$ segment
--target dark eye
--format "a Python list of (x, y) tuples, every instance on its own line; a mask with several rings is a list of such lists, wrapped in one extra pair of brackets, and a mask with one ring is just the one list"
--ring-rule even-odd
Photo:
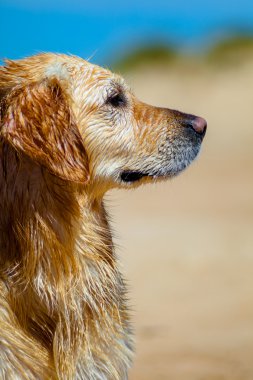
[(112, 105), (113, 107), (118, 108), (116, 107), (121, 107), (125, 105), (126, 105), (126, 99), (124, 95), (125, 94), (119, 93), (114, 95), (113, 95), (108, 98), (107, 103)]

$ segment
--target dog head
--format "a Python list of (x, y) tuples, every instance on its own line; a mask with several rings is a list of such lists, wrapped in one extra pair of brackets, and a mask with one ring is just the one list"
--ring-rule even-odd
[(24, 153), (42, 167), (64, 180), (81, 183), (99, 189), (103, 192), (113, 187), (131, 187), (138, 184), (166, 178), (176, 175), (188, 166), (198, 154), (206, 129), (206, 123), (204, 119), (169, 109), (155, 107), (139, 102), (121, 77), (76, 57), (52, 54), (42, 54), (19, 61), (7, 61), (5, 66), (0, 68), (1, 114), (1, 136), (9, 142), (16, 150)]

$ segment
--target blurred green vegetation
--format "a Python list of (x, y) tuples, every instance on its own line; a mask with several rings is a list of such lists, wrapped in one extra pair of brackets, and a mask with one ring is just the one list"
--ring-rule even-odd
[(195, 54), (191, 53), (189, 54), (180, 52), (173, 46), (162, 44), (156, 44), (141, 46), (130, 51), (118, 61), (111, 64), (111, 68), (116, 71), (125, 72), (133, 70), (145, 65), (152, 65), (156, 64), (171, 65), (176, 62), (177, 63), (181, 61), (188, 62), (186, 61), (197, 59), (214, 66), (223, 66), (228, 67), (240, 63), (253, 56), (253, 35), (231, 35), (224, 37), (217, 40), (206, 49), (196, 52)]
[(237, 36), (231, 36), (218, 42), (218, 43), (210, 48), (206, 55), (206, 59), (212, 63), (219, 64), (224, 64), (226, 65), (240, 63), (241, 61), (246, 59), (253, 54), (253, 36), (247, 35), (239, 35)]
[(159, 44), (154, 44), (150, 45), (145, 45), (135, 49), (124, 56), (118, 61), (113, 63), (112, 66), (113, 70), (128, 71), (137, 68), (143, 64), (147, 64), (172, 63), (178, 56), (177, 50), (173, 47), (167, 45)]

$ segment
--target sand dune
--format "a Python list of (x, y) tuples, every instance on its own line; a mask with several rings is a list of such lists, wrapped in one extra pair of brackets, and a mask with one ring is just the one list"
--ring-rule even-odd
[(209, 124), (208, 131), (199, 159), (181, 176), (167, 183), (145, 187), (133, 192), (114, 192), (108, 195), (108, 208), (112, 216), (118, 255), (122, 264), (122, 270), (129, 283), (129, 294), (133, 311), (133, 324), (136, 330), (136, 357), (130, 380), (253, 380), (253, 167), (253, 62), (228, 70), (214, 71), (198, 64), (175, 68), (144, 69), (128, 76), (136, 95), (146, 102), (178, 109), (205, 117)]

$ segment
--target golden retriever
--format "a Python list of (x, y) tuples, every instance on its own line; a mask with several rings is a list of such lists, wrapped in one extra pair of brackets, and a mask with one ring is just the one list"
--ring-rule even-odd
[(1, 124), (0, 129), (0, 310), (0, 378), (8, 380), (27, 379), (53, 379), (112, 380), (127, 379), (133, 351), (132, 336), (126, 299), (125, 285), (117, 267), (111, 235), (103, 202), (104, 192), (116, 187), (130, 188), (171, 177), (182, 171), (198, 154), (206, 128), (205, 119), (167, 109), (150, 106), (137, 100), (121, 77), (76, 57), (56, 54), (41, 54), (26, 59), (6, 62), (0, 69)]

